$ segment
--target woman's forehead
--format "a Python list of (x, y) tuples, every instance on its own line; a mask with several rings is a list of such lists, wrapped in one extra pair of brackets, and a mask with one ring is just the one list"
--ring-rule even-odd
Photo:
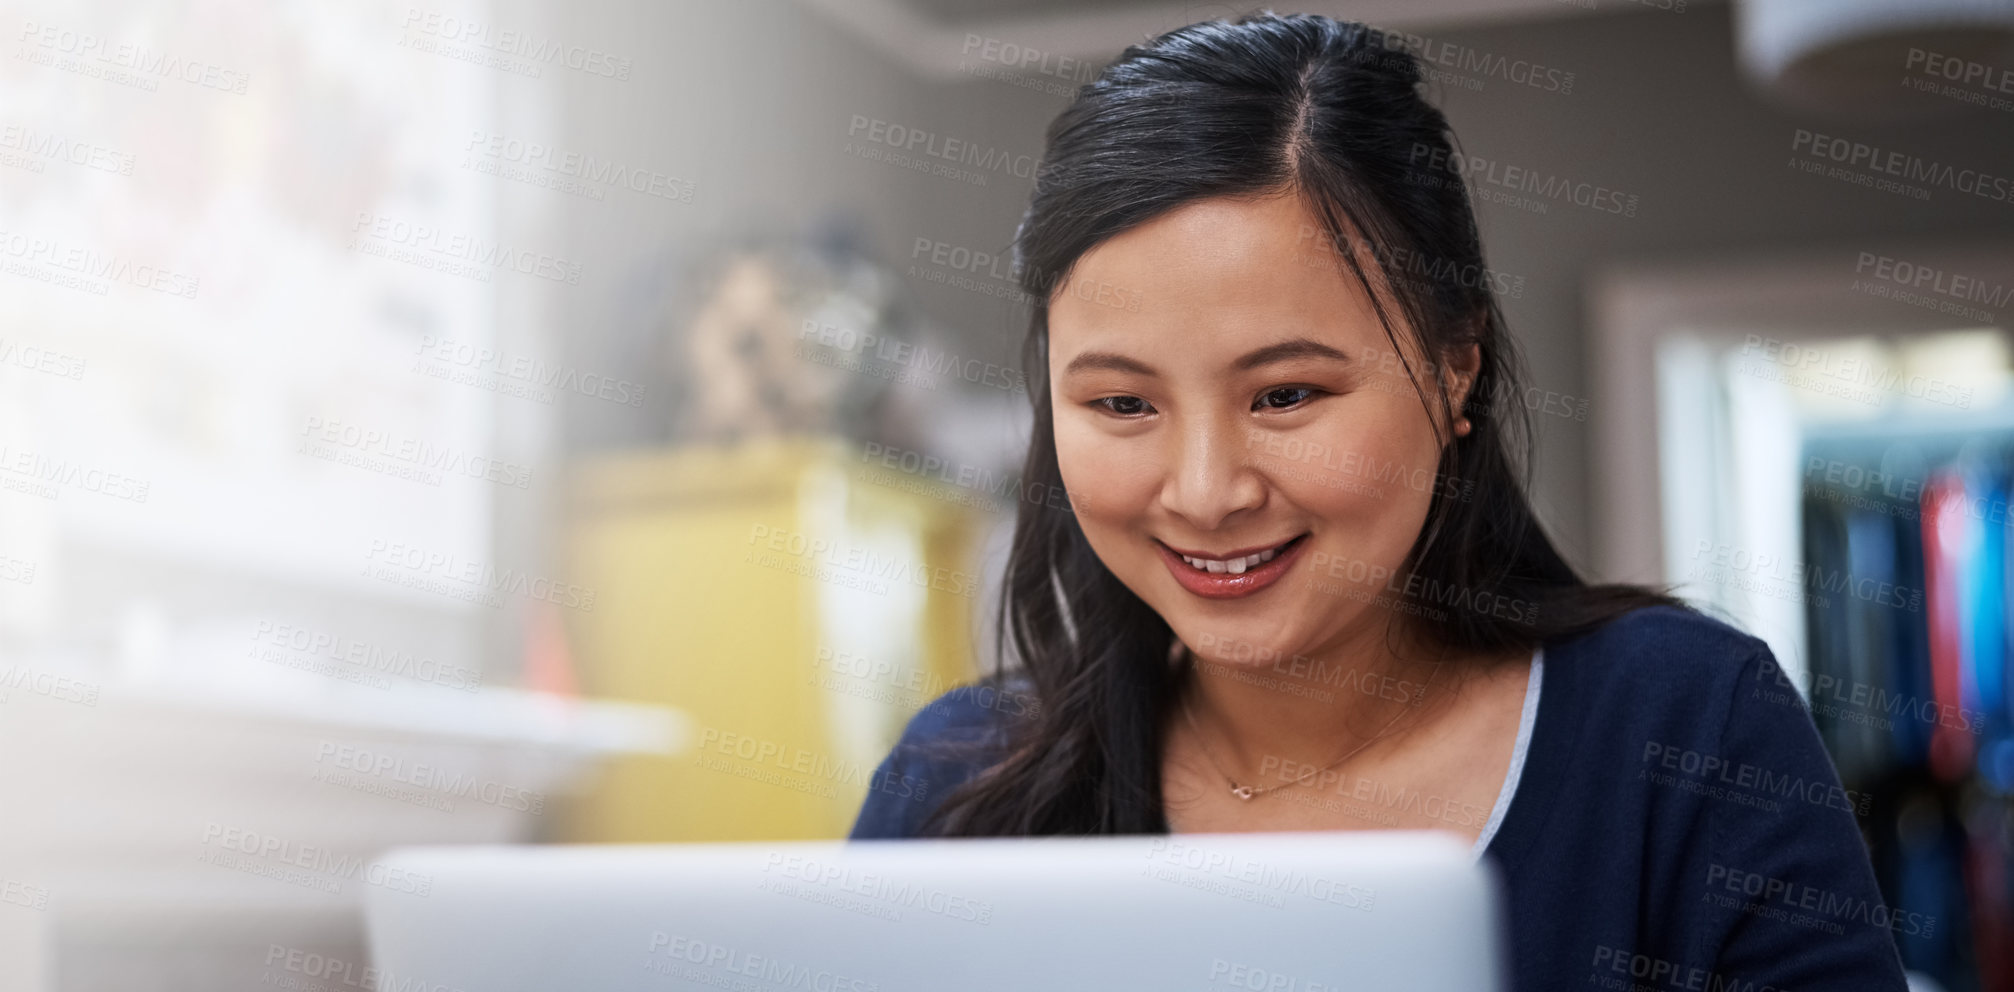
[[(1053, 346), (1064, 349), (1135, 340), (1203, 347), (1239, 348), (1257, 337), (1295, 335), (1359, 344), (1387, 341), (1369, 296), (1338, 254), (1341, 249), (1302, 197), (1281, 195), (1266, 197), (1215, 197), (1187, 203), (1108, 239), (1085, 253), (1051, 295), (1049, 325)], [(1378, 280), (1374, 258), (1359, 258), (1369, 278)], [(1400, 319), (1388, 299), (1388, 315)]]

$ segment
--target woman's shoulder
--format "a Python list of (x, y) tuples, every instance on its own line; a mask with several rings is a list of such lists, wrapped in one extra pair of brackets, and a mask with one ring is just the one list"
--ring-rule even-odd
[(1632, 712), (1679, 711), (1701, 716), (1725, 706), (1745, 680), (1788, 684), (1766, 642), (1725, 621), (1694, 609), (1670, 606), (1636, 608), (1579, 634), (1546, 642), (1544, 649), (1546, 687), (1571, 691), (1580, 705), (1591, 708), (1622, 707)]
[(931, 700), (910, 717), (899, 738), (874, 773), (868, 793), (849, 836), (855, 839), (918, 837), (924, 819), (950, 790), (969, 780), (1006, 755), (1014, 722), (1032, 717), (1037, 707), (1032, 685), (1023, 675), (996, 673), (954, 686)]
[(1698, 656), (1730, 652), (1747, 653), (1763, 645), (1762, 641), (1726, 621), (1691, 607), (1653, 605), (1631, 609), (1567, 640), (1605, 646), (1628, 645), (1634, 649)]
[(1005, 750), (1013, 724), (1033, 718), (1040, 710), (1031, 680), (1018, 671), (986, 675), (954, 686), (932, 699), (911, 716), (893, 749), (896, 754), (906, 759), (937, 763), (969, 764), (994, 760)]

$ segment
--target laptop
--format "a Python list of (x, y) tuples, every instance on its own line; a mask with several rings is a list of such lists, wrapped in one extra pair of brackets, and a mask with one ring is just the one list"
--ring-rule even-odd
[(1499, 883), (1490, 864), (1473, 860), (1468, 845), (1445, 833), (1344, 831), (1008, 839), (930, 839), (634, 845), (440, 847), (395, 849), (376, 865), (392, 884), (366, 886), (366, 928), (380, 991), (503, 992), (805, 989), (814, 992), (1121, 992), (1342, 992), (1486, 992), (1506, 982)]

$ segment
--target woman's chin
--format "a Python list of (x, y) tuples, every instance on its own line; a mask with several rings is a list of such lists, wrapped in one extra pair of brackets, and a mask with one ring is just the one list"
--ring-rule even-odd
[(1242, 631), (1239, 625), (1201, 623), (1186, 628), (1190, 633), (1181, 638), (1199, 660), (1234, 669), (1253, 671), (1279, 670), (1284, 672), (1298, 662), (1305, 665), (1308, 657), (1299, 638), (1280, 638), (1276, 626), (1266, 627), (1257, 625)]

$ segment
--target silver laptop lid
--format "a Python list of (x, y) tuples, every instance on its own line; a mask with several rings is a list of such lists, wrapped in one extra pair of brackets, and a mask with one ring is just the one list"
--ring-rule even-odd
[(1489, 863), (1472, 861), (1468, 847), (1445, 833), (1352, 831), (1026, 839), (781, 842), (629, 846), (414, 848), (394, 852), (382, 862), (414, 884), (373, 887), (366, 912), (379, 992), (510, 992), (528, 990), (810, 989), (814, 992), (1025, 992), (1029, 990), (1176, 990), (1481, 992), (1502, 987), (1497, 883)]

